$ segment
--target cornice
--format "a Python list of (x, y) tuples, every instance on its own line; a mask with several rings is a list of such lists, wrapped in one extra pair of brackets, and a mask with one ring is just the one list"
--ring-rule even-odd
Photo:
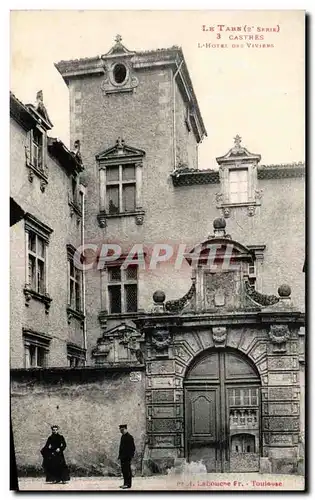
[[(219, 170), (214, 170), (208, 169), (202, 170), (186, 168), (175, 170), (171, 175), (174, 186), (185, 186), (205, 184), (220, 184), (220, 179)], [(257, 169), (258, 179), (279, 179), (284, 178), (305, 177), (305, 165), (302, 161), (298, 163), (284, 164), (260, 165)]]
[(186, 186), (204, 184), (219, 184), (220, 182), (219, 171), (209, 169), (205, 170), (183, 169), (179, 169), (174, 171), (171, 175), (174, 186)]
[(302, 161), (298, 163), (278, 164), (262, 165), (258, 166), (257, 173), (258, 179), (288, 178), (297, 177), (305, 177), (305, 165)]

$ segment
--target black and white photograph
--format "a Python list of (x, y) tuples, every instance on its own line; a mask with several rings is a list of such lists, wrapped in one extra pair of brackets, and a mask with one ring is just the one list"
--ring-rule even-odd
[(229, 491), (276, 492), (305, 491), (305, 447), (307, 442), (305, 364), (306, 200), (305, 137), (305, 10), (10, 10), (10, 388), (11, 460), (15, 461), (19, 491), (155, 491), (225, 492)]

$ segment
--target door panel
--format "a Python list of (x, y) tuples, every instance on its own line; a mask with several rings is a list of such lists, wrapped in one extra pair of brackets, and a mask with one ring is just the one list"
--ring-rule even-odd
[(218, 397), (219, 393), (217, 388), (201, 390), (190, 388), (186, 392), (186, 399), (187, 431), (187, 442), (188, 460), (196, 462), (202, 460), (205, 464), (208, 472), (216, 471), (218, 457), (217, 455), (218, 451), (217, 446), (218, 442), (217, 435), (217, 421), (219, 408), (218, 403)]
[(189, 370), (185, 383), (185, 432), (186, 454), (187, 460), (196, 462), (202, 460), (208, 472), (259, 471), (259, 393), (260, 379), (253, 366), (242, 357), (233, 352), (216, 352), (204, 354)]

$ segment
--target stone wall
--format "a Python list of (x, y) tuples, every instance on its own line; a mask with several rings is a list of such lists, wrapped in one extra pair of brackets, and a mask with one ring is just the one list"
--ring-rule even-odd
[(138, 366), (135, 371), (130, 368), (115, 370), (80, 369), (70, 370), (13, 370), (11, 377), (11, 412), (17, 465), (19, 475), (42, 473), (40, 451), (50, 433), (50, 425), (58, 424), (67, 442), (66, 459), (73, 475), (119, 475), (118, 452), (120, 439), (119, 424), (127, 424), (130, 432), (134, 437), (137, 451), (134, 462), (135, 468), (140, 472), (145, 443), (145, 421), (144, 374)]

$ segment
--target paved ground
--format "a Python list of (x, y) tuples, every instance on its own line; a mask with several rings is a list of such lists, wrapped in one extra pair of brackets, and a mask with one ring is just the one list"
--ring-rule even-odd
[[(296, 490), (304, 490), (304, 478), (300, 476), (251, 473), (241, 474), (243, 473), (217, 474), (210, 474), (200, 474), (192, 476), (174, 475), (162, 476), (140, 477), (140, 476), (133, 478), (133, 485), (132, 489), (140, 491), (185, 490), (195, 491), (200, 490), (218, 490), (222, 491), (237, 490), (275, 491)], [(75, 477), (67, 484), (63, 485), (45, 484), (44, 478), (21, 478), (19, 481), (19, 489), (31, 491), (89, 491), (93, 490), (110, 491), (118, 490), (127, 493), (130, 490), (119, 490), (119, 487), (122, 483), (121, 478), (97, 477), (79, 478)]]

